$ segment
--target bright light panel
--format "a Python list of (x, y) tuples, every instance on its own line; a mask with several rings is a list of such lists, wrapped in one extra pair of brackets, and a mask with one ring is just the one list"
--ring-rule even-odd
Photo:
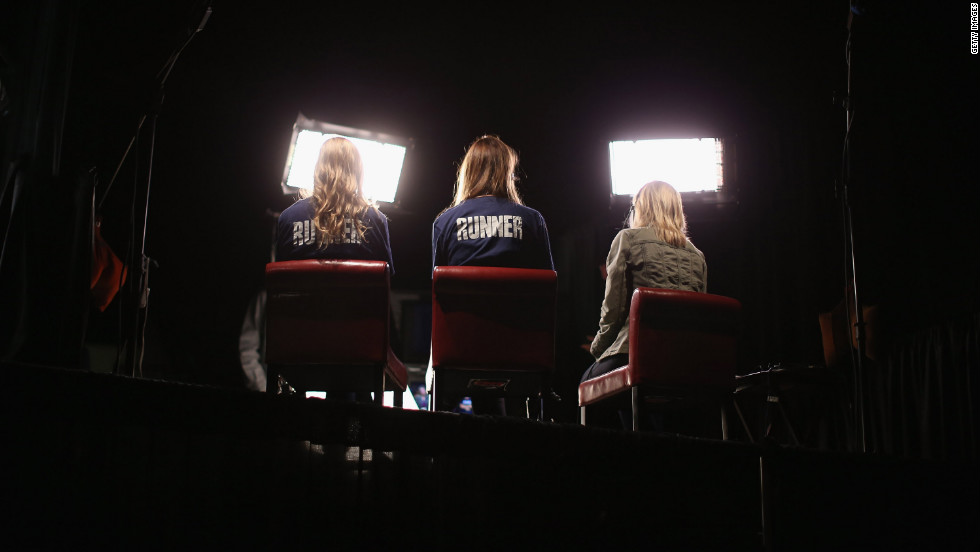
[(633, 195), (646, 183), (656, 180), (668, 182), (679, 192), (717, 192), (723, 187), (723, 149), (721, 140), (714, 138), (692, 138), (688, 139), (658, 139), (627, 141), (613, 141), (609, 143), (611, 175), (611, 190), (614, 195)]
[(321, 146), (327, 139), (339, 136), (351, 140), (361, 155), (364, 167), (364, 176), (363, 189), (365, 197), (373, 201), (394, 203), (407, 146), (378, 139), (361, 137), (353, 134), (371, 134), (364, 131), (344, 132), (331, 132), (327, 129), (334, 126), (304, 119), (308, 126), (323, 127), (323, 130), (316, 128), (300, 128), (298, 123), (293, 134), (293, 140), (286, 166), (283, 187), (285, 193), (295, 193), (302, 189), (312, 190), (314, 179), (314, 170)]

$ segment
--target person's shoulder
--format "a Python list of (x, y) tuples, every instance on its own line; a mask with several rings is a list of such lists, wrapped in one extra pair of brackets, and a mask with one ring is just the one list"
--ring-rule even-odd
[[(647, 230), (650, 230), (646, 227), (634, 228), (630, 227), (626, 227), (619, 230), (613, 239), (625, 240), (624, 239), (632, 240), (638, 237), (643, 237)], [(655, 232), (652, 237), (656, 237)]]
[(379, 231), (386, 232), (388, 228), (388, 219), (386, 214), (380, 210), (377, 206), (371, 205), (363, 213), (359, 218), (361, 222), (371, 229)]
[(527, 205), (515, 204), (521, 209), (527, 212), (543, 219), (543, 215), (536, 209)]
[(387, 223), (388, 219), (387, 215), (376, 205), (369, 205), (365, 212), (365, 218), (372, 219)]
[(441, 223), (444, 221), (454, 218), (456, 212), (459, 210), (460, 206), (451, 206), (444, 209), (436, 215), (433, 224), (436, 225)]
[(283, 210), (280, 214), (280, 220), (298, 220), (307, 216), (310, 202), (310, 198), (303, 199), (300, 199), (295, 202)]
[(685, 249), (686, 249), (696, 254), (703, 259), (704, 255), (702, 251), (697, 248), (688, 238), (685, 244)]
[(496, 209), (502, 213), (505, 212), (512, 214), (518, 214), (524, 217), (536, 217), (542, 220), (545, 219), (538, 210), (525, 204), (516, 202), (507, 198), (494, 197), (490, 198), (479, 198), (493, 201)]

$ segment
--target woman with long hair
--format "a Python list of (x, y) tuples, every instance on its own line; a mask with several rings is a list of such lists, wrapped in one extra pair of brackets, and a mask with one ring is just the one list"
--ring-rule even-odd
[[(363, 194), (363, 163), (359, 152), (352, 142), (342, 137), (333, 137), (325, 141), (320, 148), (314, 171), (313, 190), (301, 192), (301, 198), (281, 213), (277, 224), (276, 261), (311, 259), (315, 258), (345, 260), (375, 260), (388, 262), (390, 273), (394, 273), (387, 218)], [(339, 396), (348, 400), (367, 402), (372, 400), (370, 393), (343, 393)], [(391, 322), (392, 336), (395, 330)]]
[(703, 253), (695, 247), (687, 237), (687, 227), (680, 194), (668, 183), (660, 181), (646, 183), (634, 196), (627, 227), (619, 232), (612, 241), (606, 262), (605, 293), (600, 314), (599, 329), (590, 346), (591, 353), (596, 360), (582, 376), (582, 382), (628, 364), (629, 308), (633, 291), (639, 287), (661, 288), (705, 292), (707, 269)]
[[(432, 267), (441, 266), (487, 266), (554, 270), (549, 237), (544, 219), (539, 212), (523, 204), (516, 188), (517, 152), (496, 136), (486, 135), (475, 140), (469, 147), (459, 166), (454, 197), (450, 206), (437, 216), (432, 228)], [(503, 399), (486, 404), (472, 403), (467, 406), (468, 411), (506, 415), (507, 408)], [(426, 373), (426, 389), (431, 391), (434, 376), (431, 360)]]
[(276, 261), (316, 258), (369, 260), (382, 260), (388, 262), (390, 270), (394, 273), (387, 219), (363, 194), (363, 165), (360, 154), (352, 142), (342, 137), (334, 137), (325, 141), (320, 149), (314, 172), (314, 186), (310, 192), (304, 191), (301, 199), (283, 211), (278, 219)]
[(453, 202), (434, 220), (432, 232), (432, 266), (462, 266), (466, 265), (548, 269), (554, 269), (548, 233), (544, 219), (539, 212), (523, 204), (516, 187), (517, 153), (497, 136), (485, 135), (475, 140), (469, 147), (459, 166)]

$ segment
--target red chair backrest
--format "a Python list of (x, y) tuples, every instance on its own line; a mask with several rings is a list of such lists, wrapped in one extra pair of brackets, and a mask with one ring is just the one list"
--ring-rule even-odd
[(555, 330), (557, 275), (554, 270), (468, 266), (439, 266), (433, 271), (432, 358), (434, 367), (443, 366), (461, 368), (550, 371), (555, 365)]
[(654, 288), (637, 288), (631, 299), (629, 339), (630, 345), (630, 366), (632, 381), (641, 384), (671, 386), (687, 386), (734, 387), (737, 361), (737, 340), (739, 331), (741, 303), (733, 298), (704, 293)]
[(269, 364), (378, 364), (386, 362), (389, 342), (389, 270), (386, 262), (342, 260), (314, 259), (268, 263), (266, 267), (266, 359)]

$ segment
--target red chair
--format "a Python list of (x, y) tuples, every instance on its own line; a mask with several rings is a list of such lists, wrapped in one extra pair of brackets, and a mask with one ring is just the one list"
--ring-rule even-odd
[(579, 389), (580, 422), (586, 425), (586, 408), (601, 403), (627, 403), (632, 412), (632, 428), (639, 431), (641, 415), (648, 409), (665, 408), (680, 408), (710, 403), (720, 407), (722, 437), (727, 439), (725, 408), (732, 399), (735, 386), (737, 343), (740, 321), (741, 303), (732, 298), (697, 292), (638, 287), (632, 296), (629, 319), (629, 364), (581, 383)]
[(432, 296), (432, 360), (434, 380), (430, 400), (431, 410), (450, 410), (462, 395), (514, 398), (536, 398), (539, 402), (539, 419), (543, 419), (543, 397), (550, 389), (550, 380), (555, 364), (555, 345), (557, 274), (554, 270), (466, 266), (438, 266), (433, 271)]
[(395, 406), (400, 407), (408, 379), (406, 367), (391, 351), (389, 329), (390, 297), (389, 269), (386, 262), (314, 259), (270, 263), (266, 265), (266, 357), (268, 368), (267, 391), (277, 392), (279, 374), (298, 391), (373, 392), (375, 404), (383, 405), (384, 390), (394, 390)]

